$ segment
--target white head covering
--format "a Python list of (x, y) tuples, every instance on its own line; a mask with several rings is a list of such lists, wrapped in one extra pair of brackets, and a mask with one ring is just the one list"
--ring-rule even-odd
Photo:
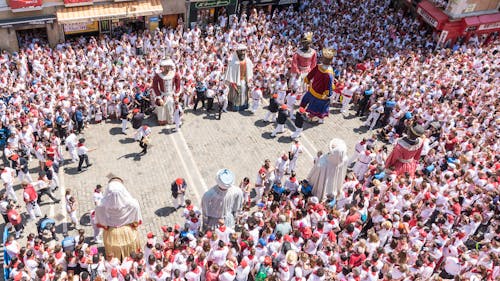
[(175, 67), (175, 65), (172, 59), (166, 59), (164, 60), (163, 60), (160, 62), (160, 66), (168, 66)]
[(216, 180), (217, 184), (221, 189), (226, 190), (231, 187), (234, 181), (235, 176), (234, 175), (230, 170), (226, 169), (222, 169), (217, 172)]
[(95, 217), (96, 223), (105, 226), (118, 227), (141, 221), (142, 219), (139, 202), (131, 196), (129, 192), (128, 192), (120, 179), (115, 178), (110, 180), (106, 191), (100, 203), (95, 210)]

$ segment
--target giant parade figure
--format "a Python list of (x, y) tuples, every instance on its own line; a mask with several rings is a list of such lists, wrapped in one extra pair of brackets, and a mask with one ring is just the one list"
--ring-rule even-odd
[(152, 87), (156, 97), (156, 103), (155, 111), (157, 115), (159, 125), (173, 124), (173, 119), (175, 96), (180, 90), (180, 75), (175, 70), (174, 62), (170, 59), (160, 61), (160, 72), (157, 72), (154, 77)]
[(239, 45), (229, 64), (224, 80), (229, 84), (230, 91), (229, 92), (228, 101), (230, 108), (234, 111), (240, 111), (248, 108), (249, 92), (249, 84), (253, 77), (253, 63), (246, 55), (246, 46), (242, 45)]
[(328, 116), (329, 112), (330, 96), (332, 95), (334, 87), (334, 72), (331, 66), (334, 55), (335, 57), (335, 52), (333, 49), (325, 48), (322, 51), (321, 64), (318, 64), (306, 75), (305, 82), (310, 85), (307, 92), (301, 100), (300, 106), (306, 108), (310, 119), (314, 120), (318, 120), (319, 123), (324, 123), (323, 119)]
[(232, 228), (235, 226), (235, 219), (239, 211), (241, 210), (243, 201), (243, 193), (241, 189), (233, 185), (235, 177), (231, 171), (227, 169), (222, 169), (217, 172), (216, 181), (217, 184), (207, 191), (205, 193), (202, 198), (203, 230), (213, 229), (217, 227), (219, 220), (223, 219), (226, 226)]
[(140, 237), (137, 228), (142, 222), (142, 218), (139, 203), (136, 199), (132, 197), (125, 187), (121, 178), (115, 177), (111, 177), (108, 183), (107, 189), (102, 199), (95, 209), (95, 221), (97, 226), (104, 229), (103, 238), (106, 253), (113, 253), (115, 257), (122, 259), (129, 256), (131, 252), (134, 252), (141, 248)]
[(307, 178), (308, 182), (314, 187), (312, 192), (320, 201), (329, 194), (335, 195), (337, 199), (343, 197), (342, 189), (348, 165), (347, 148), (346, 144), (342, 139), (335, 138), (330, 141), (329, 148), (329, 152), (320, 156), (311, 170)]
[(396, 172), (397, 175), (404, 175), (405, 173), (409, 173), (410, 177), (414, 178), (416, 169), (420, 158), (423, 146), (423, 140), (421, 137), (424, 133), (424, 128), (420, 125), (416, 125), (416, 126), (408, 128), (407, 135), (397, 140), (397, 142), (391, 153), (385, 163), (387, 168), (392, 169)]
[(310, 47), (312, 43), (312, 32), (307, 32), (303, 34), (300, 43), (300, 47), (294, 55), (293, 54), (292, 61), (291, 69), (290, 71), (292, 75), (292, 80), (299, 80), (299, 87), (300, 95), (304, 94), (306, 88), (305, 86), (304, 79), (309, 72), (316, 66), (317, 62), (317, 52)]

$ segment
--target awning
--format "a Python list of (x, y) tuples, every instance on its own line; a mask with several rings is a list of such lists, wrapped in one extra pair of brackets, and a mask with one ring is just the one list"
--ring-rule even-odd
[(159, 0), (153, 0), (149, 1), (145, 1), (123, 2), (99, 5), (63, 8), (57, 12), (57, 18), (58, 22), (63, 24), (94, 21), (99, 20), (116, 19), (143, 16), (158, 15), (162, 14), (163, 8)]
[(496, 31), (500, 29), (500, 13), (494, 13), (496, 14), (491, 14), (478, 16), (479, 20), (481, 24), (478, 28), (478, 30), (483, 31), (487, 30), (487, 31), (491, 32)]
[(433, 26), (436, 30), (441, 30), (443, 26), (448, 20), (448, 15), (447, 15), (440, 9), (434, 6), (435, 5), (427, 0), (424, 0), (418, 4), (417, 12), (429, 25)]
[(56, 16), (52, 15), (42, 15), (44, 16), (27, 17), (17, 18), (13, 18), (2, 20), (0, 20), (0, 27), (6, 28), (15, 26), (16, 25), (21, 25), (31, 24), (36, 25), (50, 23), (54, 22), (56, 20)]

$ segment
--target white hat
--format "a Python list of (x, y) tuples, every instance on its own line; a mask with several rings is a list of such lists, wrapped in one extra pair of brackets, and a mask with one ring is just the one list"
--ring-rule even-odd
[(235, 176), (234, 175), (230, 170), (226, 169), (222, 169), (217, 172), (216, 181), (218, 186), (222, 189), (226, 190), (231, 187), (234, 181)]
[(243, 50), (247, 50), (247, 46), (243, 45), (244, 44), (239, 44), (237, 47), (237, 49), (238, 51)]
[(168, 59), (164, 59), (166, 60), (163, 60), (160, 62), (160, 66), (170, 66), (174, 67), (175, 65), (173, 61), (174, 60)]

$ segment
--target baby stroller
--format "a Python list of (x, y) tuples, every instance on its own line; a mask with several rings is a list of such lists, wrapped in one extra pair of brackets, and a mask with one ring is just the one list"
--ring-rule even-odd
[(45, 238), (45, 233), (50, 232), (52, 238), (56, 241), (59, 239), (56, 236), (55, 224), (55, 220), (52, 219), (47, 217), (47, 215), (46, 215), (40, 219), (36, 225), (37, 227), (37, 231), (40, 238), (41, 239)]

